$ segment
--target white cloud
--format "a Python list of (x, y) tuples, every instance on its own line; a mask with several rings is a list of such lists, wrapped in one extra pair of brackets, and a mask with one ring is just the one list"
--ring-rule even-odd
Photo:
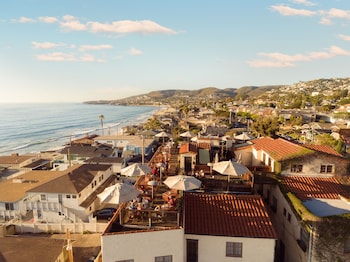
[(307, 6), (315, 6), (316, 4), (310, 1), (304, 0), (290, 0), (290, 2), (297, 4), (301, 4)]
[(60, 52), (52, 52), (54, 53), (46, 54), (41, 54), (36, 56), (38, 60), (43, 61), (63, 61), (77, 61), (77, 60), (73, 54), (69, 54)]
[(35, 49), (48, 49), (55, 48), (60, 46), (64, 46), (64, 44), (60, 43), (44, 42), (32, 42), (32, 47)]
[(61, 28), (68, 31), (85, 31), (87, 30), (87, 26), (86, 25), (81, 23), (78, 19), (73, 16), (69, 15), (65, 15), (63, 18), (63, 21), (61, 22), (60, 23)]
[(113, 47), (112, 45), (104, 44), (102, 45), (83, 45), (79, 47), (79, 51), (83, 51), (92, 50), (94, 51), (97, 50), (112, 49)]
[(41, 22), (50, 24), (53, 23), (55, 23), (59, 20), (55, 17), (50, 17), (46, 16), (48, 17), (40, 17), (38, 18)]
[(335, 18), (348, 19), (350, 20), (350, 10), (345, 10), (333, 8), (329, 10), (330, 11), (325, 12), (327, 16), (327, 17), (331, 18)]
[(288, 6), (284, 5), (275, 5), (271, 6), (271, 8), (272, 10), (277, 12), (284, 16), (312, 16), (317, 15), (317, 12), (304, 9), (298, 9), (292, 8)]
[(350, 56), (350, 51), (348, 51), (336, 46), (332, 46), (323, 51), (317, 51), (311, 52), (307, 54), (301, 54), (291, 55), (279, 53), (260, 53), (257, 55), (266, 59), (259, 59), (248, 61), (247, 60), (247, 64), (252, 67), (266, 68), (271, 67), (291, 67), (296, 66), (296, 62), (304, 62), (322, 59), (328, 59), (332, 58), (336, 56)]
[(20, 17), (17, 21), (17, 22), (22, 23), (35, 23), (36, 21), (34, 19), (25, 17)]
[(174, 30), (164, 27), (152, 21), (148, 20), (135, 21), (127, 20), (123, 20), (121, 21), (115, 21), (111, 23), (88, 22), (87, 25), (89, 27), (89, 31), (96, 33), (102, 32), (111, 33), (123, 34), (132, 33), (158, 33), (171, 34), (175, 34)]
[(331, 25), (334, 23), (328, 18), (323, 17), (322, 19), (321, 17), (320, 24), (327, 25)]
[(339, 36), (342, 40), (349, 41), (350, 41), (350, 36), (348, 35), (339, 34)]
[(134, 48), (132, 48), (129, 50), (129, 54), (132, 55), (136, 55), (134, 56), (138, 55), (141, 55), (142, 53), (142, 51)]

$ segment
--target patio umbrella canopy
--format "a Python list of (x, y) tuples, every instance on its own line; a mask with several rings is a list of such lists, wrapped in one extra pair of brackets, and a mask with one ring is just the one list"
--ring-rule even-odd
[(189, 131), (187, 131), (185, 132), (180, 134), (180, 137), (189, 138), (191, 138), (197, 136), (193, 133)]
[(181, 175), (177, 175), (175, 176), (169, 176), (164, 182), (169, 188), (174, 189), (185, 191), (196, 189), (200, 188), (201, 184), (201, 181), (196, 178), (191, 176)]
[(97, 195), (97, 196), (100, 200), (102, 203), (115, 204), (119, 204), (123, 202), (129, 201), (134, 199), (137, 198), (140, 193), (134, 186), (134, 185), (122, 183), (119, 183), (112, 186), (106, 188), (104, 191)]
[(230, 161), (223, 161), (216, 163), (214, 163), (213, 168), (215, 171), (223, 175), (234, 176), (241, 176), (249, 172), (248, 168), (245, 166), (236, 162)]
[(121, 170), (121, 175), (127, 176), (130, 177), (135, 177), (143, 175), (147, 175), (147, 174), (152, 172), (152, 168), (147, 165), (139, 163), (135, 163), (122, 169)]
[(169, 136), (166, 132), (162, 131), (162, 132), (156, 134), (155, 137), (164, 138), (164, 137), (168, 137)]
[(246, 140), (251, 140), (252, 138), (252, 137), (248, 135), (248, 134), (244, 132), (244, 133), (241, 134), (234, 137), (235, 139), (239, 140), (248, 141)]

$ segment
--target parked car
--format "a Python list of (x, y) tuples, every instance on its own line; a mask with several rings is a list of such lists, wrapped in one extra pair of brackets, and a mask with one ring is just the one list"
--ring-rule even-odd
[(98, 210), (93, 213), (93, 217), (96, 217), (98, 219), (110, 220), (113, 216), (116, 211), (116, 209), (114, 208), (106, 208), (104, 209)]

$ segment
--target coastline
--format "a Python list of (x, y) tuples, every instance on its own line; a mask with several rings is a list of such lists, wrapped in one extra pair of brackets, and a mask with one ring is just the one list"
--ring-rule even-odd
[(144, 124), (148, 119), (162, 111), (168, 106), (146, 106), (126, 106), (116, 106), (115, 109), (109, 105), (101, 105), (97, 106), (80, 103), (69, 103), (65, 104), (59, 103), (29, 104), (4, 105), (0, 107), (0, 114), (1, 112), (0, 121), (3, 123), (0, 129), (0, 156), (15, 154), (29, 154), (45, 152), (61, 147), (68, 143), (71, 138), (75, 139), (83, 135), (94, 133), (98, 135), (101, 133), (101, 125), (98, 116), (102, 113), (105, 117), (104, 130), (113, 133), (121, 132), (122, 128), (128, 126)]

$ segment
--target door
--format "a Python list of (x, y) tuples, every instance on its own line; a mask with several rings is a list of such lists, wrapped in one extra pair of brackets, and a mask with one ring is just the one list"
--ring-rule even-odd
[(186, 261), (189, 262), (198, 262), (198, 240), (192, 239), (187, 239), (186, 241), (187, 257)]
[(60, 194), (58, 194), (58, 200), (59, 204), (62, 204), (62, 195)]
[(185, 157), (184, 159), (185, 163), (184, 170), (185, 168), (185, 172), (187, 175), (187, 173), (192, 171), (192, 157)]

